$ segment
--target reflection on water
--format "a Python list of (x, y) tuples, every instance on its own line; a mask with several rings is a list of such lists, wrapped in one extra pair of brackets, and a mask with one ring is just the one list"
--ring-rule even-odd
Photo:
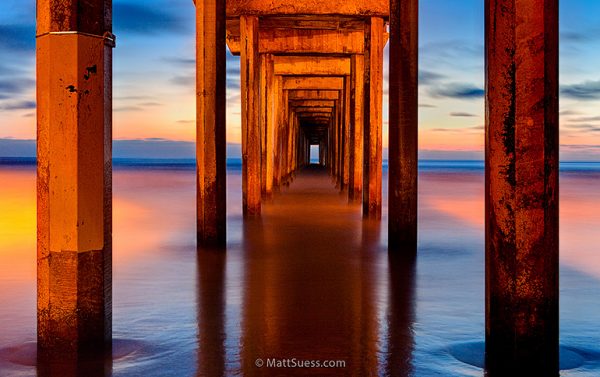
[(225, 375), (225, 341), (226, 337), (225, 330), (225, 273), (226, 255), (223, 250), (203, 250), (198, 252), (198, 372), (199, 376), (218, 376)]
[[(243, 222), (241, 218), (241, 172), (228, 172), (228, 250), (195, 250), (195, 178), (193, 168), (168, 169), (117, 167), (114, 174), (114, 239), (113, 358), (36, 362), (35, 343), (35, 170), (31, 167), (0, 167), (0, 285), (0, 376), (58, 376), (91, 375), (81, 370), (93, 370), (97, 375), (146, 376), (293, 375), (483, 376), (482, 369), (464, 360), (479, 360), (476, 347), (463, 346), (480, 342), (484, 335), (483, 172), (464, 163), (458, 170), (447, 164), (426, 166), (420, 177), (419, 249), (416, 260), (406, 257), (412, 253), (387, 253), (386, 211), (382, 222), (363, 222), (358, 206), (351, 206), (333, 189), (330, 179), (315, 171), (307, 171), (265, 206), (261, 220)], [(599, 169), (573, 170), (562, 175), (561, 187), (561, 341), (571, 360), (582, 360), (582, 366), (563, 372), (563, 376), (590, 376), (599, 375), (600, 305), (600, 260), (594, 248), (600, 239), (595, 231), (600, 225)], [(343, 360), (345, 368), (283, 369), (255, 366), (258, 359)]]

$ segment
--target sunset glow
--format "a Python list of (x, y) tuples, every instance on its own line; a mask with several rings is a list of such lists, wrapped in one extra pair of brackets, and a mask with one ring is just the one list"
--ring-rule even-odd
[[(114, 0), (115, 33), (118, 37), (114, 60), (114, 140), (159, 139), (195, 142), (195, 100), (194, 29), (193, 4), (187, 1), (175, 2), (163, 0), (150, 3), (134, 0)], [(483, 2), (475, 0), (452, 2), (441, 0), (422, 0), (420, 15), (420, 149), (425, 150), (462, 151), (481, 151), (483, 147), (484, 104), (483, 93), (484, 72), (483, 43)], [(598, 67), (600, 40), (586, 36), (595, 35), (600, 27), (595, 15), (600, 12), (600, 3), (593, 0), (561, 1), (561, 54), (560, 58), (561, 102), (561, 130), (562, 158), (569, 160), (598, 159), (600, 146), (600, 71)], [(0, 6), (0, 28), (4, 35), (0, 43), (0, 49), (7, 58), (0, 65), (0, 138), (35, 139), (34, 44), (34, 1), (6, 0)], [(229, 55), (227, 61), (228, 78), (227, 143), (237, 144), (241, 142), (239, 75), (239, 58)], [(384, 147), (387, 147), (387, 91), (384, 95)], [(387, 57), (384, 61), (385, 79), (383, 87), (387, 87)]]

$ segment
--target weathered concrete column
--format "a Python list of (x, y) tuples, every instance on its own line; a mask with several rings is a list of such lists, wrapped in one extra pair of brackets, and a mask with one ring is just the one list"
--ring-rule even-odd
[(351, 108), (351, 118), (350, 125), (351, 129), (350, 148), (350, 165), (349, 188), (349, 202), (360, 202), (362, 199), (363, 175), (363, 153), (364, 105), (364, 55), (353, 55), (351, 61), (351, 100), (350, 104)]
[(417, 204), (418, 152), (418, 0), (390, 0), (390, 63), (389, 86), (389, 191), (388, 189), (389, 201), (388, 248), (399, 248), (416, 251), (417, 239)]
[(298, 119), (295, 123), (295, 127), (292, 133), (292, 149), (291, 147), (292, 152), (290, 157), (291, 161), (290, 160), (292, 179), (295, 175), (296, 169), (297, 169), (298, 147), (298, 141), (300, 129), (300, 123)]
[(269, 58), (269, 54), (259, 54), (259, 101), (259, 117), (260, 139), (261, 144), (260, 148), (261, 152), (261, 172), (260, 176), (261, 186), (261, 196), (266, 198), (266, 184), (267, 154), (267, 121), (268, 113), (267, 115), (268, 91), (266, 82), (267, 78), (267, 67)]
[(351, 76), (345, 76), (344, 82), (343, 99), (339, 99), (343, 104), (343, 134), (344, 140), (343, 144), (344, 146), (343, 153), (344, 157), (343, 168), (343, 188), (347, 190), (349, 185), (350, 167), (350, 153), (351, 155), (350, 146), (350, 102), (351, 80)]
[(276, 76), (274, 79), (274, 89), (275, 97), (274, 112), (275, 118), (273, 142), (274, 146), (273, 159), (273, 187), (278, 188), (281, 182), (280, 173), (280, 162), (281, 158), (280, 153), (281, 125), (284, 121), (285, 113), (283, 103), (288, 101), (287, 100), (288, 91), (282, 91), (282, 80), (281, 76)]
[(39, 0), (37, 4), (37, 231), (38, 238), (37, 253), (37, 315), (38, 348), (44, 353), (57, 351), (65, 357), (76, 356), (80, 350), (110, 348), (112, 333), (111, 309), (112, 305), (112, 162), (112, 48), (114, 44), (111, 15), (112, 5), (110, 0), (87, 1), (84, 5), (74, 1)]
[(287, 149), (288, 153), (287, 158), (288, 159), (287, 164), (287, 171), (288, 183), (291, 181), (294, 164), (293, 160), (295, 155), (295, 148), (294, 144), (295, 134), (297, 132), (298, 124), (298, 116), (294, 113), (292, 121), (291, 126), (288, 133), (288, 145)]
[(274, 161), (274, 147), (275, 127), (278, 115), (276, 106), (277, 100), (277, 90), (275, 82), (275, 78), (273, 72), (273, 59), (271, 54), (267, 55), (266, 70), (266, 78), (265, 82), (266, 86), (266, 126), (265, 139), (266, 154), (264, 163), (265, 167), (264, 174), (266, 196), (269, 197), (272, 195), (273, 183)]
[(288, 158), (289, 150), (289, 135), (292, 124), (294, 121), (294, 114), (289, 105), (289, 103), (286, 103), (287, 123), (284, 125), (282, 139), (282, 183), (287, 185), (289, 176), (288, 178), (289, 166), (288, 168), (289, 160), (289, 156)]
[(558, 322), (559, 287), (558, 282), (558, 134), (558, 0), (485, 0), (486, 28), (486, 231), (486, 366), (489, 376), (523, 375), (558, 376), (559, 363)]
[(319, 147), (319, 164), (320, 166), (324, 166), (324, 153), (325, 149), (323, 140), (320, 140)]
[(258, 16), (244, 16), (240, 18), (241, 42), (241, 87), (242, 109), (242, 134), (243, 186), (243, 210), (244, 216), (260, 216), (261, 208), (261, 145), (259, 115), (260, 106), (259, 101), (259, 65), (258, 42)]
[(384, 27), (383, 19), (378, 17), (371, 17), (366, 28), (366, 50), (367, 54), (365, 86), (365, 110), (364, 156), (363, 211), (363, 216), (376, 219), (381, 218), (382, 193), (382, 107), (383, 85), (383, 67)]
[(332, 115), (333, 119), (333, 124), (335, 128), (336, 146), (336, 187), (342, 189), (342, 179), (343, 171), (342, 173), (343, 163), (342, 159), (343, 155), (343, 138), (340, 119), (340, 113), (339, 101), (336, 100)]
[(196, 0), (197, 39), (197, 144), (196, 148), (197, 162), (197, 235), (198, 245), (223, 245), (226, 240), (226, 89), (225, 6), (223, 2), (215, 0)]

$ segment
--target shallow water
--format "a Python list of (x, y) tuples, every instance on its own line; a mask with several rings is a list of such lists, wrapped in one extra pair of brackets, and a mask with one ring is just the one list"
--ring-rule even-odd
[[(386, 210), (381, 224), (361, 221), (360, 206), (347, 205), (328, 177), (312, 172), (301, 175), (264, 207), (262, 220), (243, 223), (241, 216), (241, 175), (238, 168), (228, 172), (228, 236), (226, 253), (195, 250), (195, 178), (193, 169), (117, 166), (114, 173), (114, 221), (113, 314), (114, 358), (101, 368), (99, 375), (130, 376), (258, 375), (269, 374), (444, 376), (483, 376), (480, 364), (484, 325), (483, 171), (475, 165), (432, 164), (420, 170), (419, 255), (414, 265), (386, 251)], [(566, 169), (561, 178), (561, 342), (566, 376), (599, 376), (600, 370), (600, 255), (597, 251), (600, 223), (600, 170), (588, 167)], [(0, 166), (0, 376), (62, 375), (35, 364), (35, 169), (30, 166)], [(317, 361), (340, 360), (346, 367), (301, 369), (256, 368), (256, 359), (276, 358)]]

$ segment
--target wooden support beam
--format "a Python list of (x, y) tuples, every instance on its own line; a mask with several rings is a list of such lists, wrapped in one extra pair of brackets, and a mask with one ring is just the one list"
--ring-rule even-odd
[(285, 121), (282, 127), (281, 142), (281, 146), (282, 152), (280, 165), (281, 163), (281, 183), (286, 185), (287, 179), (287, 148), (288, 144), (287, 142), (288, 138), (288, 134), (292, 120), (292, 111), (289, 107), (287, 103), (284, 103), (285, 109), (284, 108), (285, 116)]
[[(274, 58), (274, 71), (276, 75), (301, 76), (342, 76), (350, 74), (350, 58), (346, 57), (316, 56), (303, 56), (305, 55), (290, 56), (276, 55)], [(327, 88), (318, 88), (322, 90)], [(343, 89), (343, 81), (342, 86)]]
[(313, 120), (324, 119), (328, 122), (331, 118), (332, 114), (331, 109), (326, 109), (330, 111), (324, 112), (321, 108), (316, 111), (305, 111), (307, 112), (302, 111), (296, 112), (299, 117), (299, 118), (304, 119)]
[(196, 147), (197, 163), (197, 240), (199, 246), (224, 246), (226, 239), (226, 107), (225, 86), (226, 80), (225, 63), (226, 59), (225, 36), (225, 7), (222, 2), (214, 0), (199, 0), (196, 4), (197, 38), (196, 54), (197, 60), (197, 143)]
[(364, 170), (363, 175), (364, 179), (363, 186), (364, 191), (363, 200), (363, 216), (375, 219), (381, 219), (382, 191), (382, 114), (383, 76), (383, 59), (384, 37), (385, 30), (382, 18), (372, 17), (367, 24), (366, 40), (368, 53), (366, 65), (365, 94), (368, 101), (365, 105)]
[(558, 192), (559, 166), (558, 162), (559, 140), (558, 101), (558, 0), (485, 0), (486, 35), (486, 181), (485, 185), (486, 217), (486, 366), (488, 376), (530, 375), (559, 376), (559, 243)]
[(295, 106), (297, 107), (291, 106), (291, 108), (295, 110), (298, 113), (331, 113), (335, 110), (334, 109), (333, 107), (315, 107)]
[(337, 101), (335, 111), (335, 125), (337, 129), (338, 139), (338, 173), (337, 180), (339, 189), (342, 190), (344, 189), (343, 182), (343, 160), (344, 154), (343, 137), (342, 114), (341, 103)]
[(274, 128), (275, 132), (274, 137), (274, 159), (273, 184), (275, 190), (280, 186), (281, 180), (281, 165), (281, 128), (285, 121), (285, 110), (284, 103), (288, 103), (288, 93), (282, 90), (282, 76), (275, 76), (274, 80), (275, 90), (274, 88), (275, 96), (275, 107), (274, 111), (275, 115), (275, 123)]
[(390, 64), (389, 87), (389, 153), (388, 164), (389, 168), (388, 211), (388, 248), (412, 252), (416, 252), (417, 240), (417, 232), (418, 124), (418, 0), (392, 0), (390, 20)]
[(285, 54), (292, 52), (295, 54), (352, 54), (356, 53), (360, 54), (364, 53), (364, 30), (330, 30), (308, 29), (282, 28), (263, 28), (261, 25), (259, 48), (260, 53)]
[(245, 217), (261, 215), (261, 161), (259, 112), (260, 108), (258, 95), (260, 91), (259, 84), (259, 57), (257, 48), (258, 26), (258, 16), (242, 16), (240, 24), (241, 32), (241, 87), (242, 109), (242, 144), (243, 174), (243, 212)]
[(364, 90), (364, 55), (353, 55), (351, 59), (352, 68), (351, 85), (351, 97), (350, 106), (351, 118), (350, 125), (351, 129), (350, 148), (351, 152), (349, 161), (350, 165), (349, 186), (349, 202), (362, 202), (363, 178), (363, 159), (364, 153), (363, 146), (365, 93)]
[(346, 16), (337, 14), (333, 15), (316, 15), (314, 14), (309, 17), (301, 14), (297, 14), (292, 16), (272, 16), (264, 17), (260, 28), (271, 29), (293, 29), (304, 30), (335, 31), (364, 31), (364, 19), (361, 17)]
[(299, 121), (295, 122), (295, 127), (292, 134), (292, 149), (291, 164), (291, 168), (292, 178), (295, 174), (296, 169), (297, 171), (298, 159), (298, 146), (299, 142), (300, 130)]
[(259, 115), (261, 162), (261, 172), (260, 176), (261, 184), (261, 196), (266, 197), (266, 184), (267, 146), (267, 120), (268, 116), (267, 112), (268, 94), (268, 90), (266, 81), (267, 79), (267, 68), (268, 62), (271, 57), (268, 55), (259, 55), (260, 64), (259, 81), (259, 105), (260, 111)]
[(320, 107), (331, 108), (333, 107), (336, 100), (297, 100), (291, 99), (290, 103), (292, 107), (311, 107), (315, 108)]
[(351, 76), (345, 76), (345, 87), (343, 92), (344, 98), (339, 101), (342, 103), (342, 111), (343, 147), (343, 184), (344, 190), (348, 188), (349, 183), (350, 155), (350, 102), (351, 80)]
[(266, 148), (265, 163), (266, 168), (264, 172), (265, 188), (265, 193), (268, 198), (272, 195), (273, 183), (274, 150), (274, 145), (275, 127), (277, 119), (276, 104), (277, 100), (276, 96), (278, 95), (275, 85), (275, 77), (273, 74), (273, 60), (272, 55), (268, 55), (269, 57), (267, 66), (266, 93), (267, 94), (266, 98), (267, 102), (266, 109), (266, 139), (265, 144)]
[(388, 0), (375, 0), (367, 2), (360, 0), (332, 0), (327, 2), (312, 0), (299, 1), (295, 0), (280, 0), (275, 3), (262, 0), (227, 0), (227, 13), (228, 17), (236, 17), (244, 15), (269, 16), (286, 16), (309, 15), (364, 16), (371, 16), (388, 17), (389, 11), (389, 5)]
[[(360, 17), (326, 16), (313, 15), (309, 17), (304, 16), (292, 17), (262, 17), (259, 30), (259, 50), (261, 54), (269, 53), (286, 55), (292, 52), (296, 54), (364, 54), (364, 20)], [(228, 18), (227, 23), (226, 40), (231, 53), (236, 56), (240, 56), (240, 18)]]
[(340, 91), (336, 90), (289, 90), (289, 100), (336, 100), (340, 98)]
[(291, 76), (283, 76), (283, 89), (286, 90), (342, 90), (344, 85), (344, 77), (320, 76), (307, 76), (303, 77)]
[(112, 48), (115, 42), (112, 34), (111, 1), (99, 0), (88, 1), (85, 7), (77, 7), (78, 2), (73, 0), (65, 1), (39, 0), (37, 4), (37, 178), (37, 324), (38, 356), (55, 355), (64, 361), (79, 357), (80, 352), (89, 349), (102, 350), (111, 348), (112, 326), (112, 103)]
[(331, 126), (334, 130), (333, 134), (334, 140), (334, 178), (333, 176), (337, 188), (339, 184), (339, 174), (340, 140), (339, 129), (337, 123), (337, 114), (334, 110), (331, 119)]

